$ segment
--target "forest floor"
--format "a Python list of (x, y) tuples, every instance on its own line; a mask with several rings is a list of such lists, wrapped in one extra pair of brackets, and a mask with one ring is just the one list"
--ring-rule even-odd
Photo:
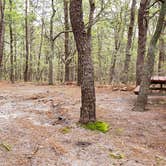
[[(148, 111), (144, 112), (136, 112), (132, 111), (136, 98), (132, 91), (120, 91), (114, 87), (113, 91), (109, 86), (96, 88), (97, 104), (97, 116), (98, 120), (104, 121), (110, 124), (110, 130), (105, 134), (100, 132), (87, 130), (77, 124), (79, 118), (80, 104), (80, 88), (73, 85), (55, 86), (37, 85), (30, 83), (19, 83), (13, 85), (1, 82), (0, 85), (0, 166), (114, 166), (166, 166), (166, 97), (150, 97), (147, 106)], [(117, 155), (118, 153), (121, 159), (118, 159)], [(111, 154), (115, 154), (114, 158)]]

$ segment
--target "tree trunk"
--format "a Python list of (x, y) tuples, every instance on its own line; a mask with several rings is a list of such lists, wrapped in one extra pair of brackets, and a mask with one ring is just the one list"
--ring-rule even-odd
[(0, 78), (1, 80), (2, 68), (2, 64), (3, 56), (4, 44), (4, 40), (5, 26), (5, 20), (3, 19), (5, 19), (4, 15), (5, 7), (5, 0), (0, 0)]
[(11, 63), (10, 72), (10, 80), (13, 84), (14, 82), (14, 63), (13, 65), (14, 59), (13, 44), (13, 30), (12, 23), (13, 25), (12, 12), (12, 0), (9, 0), (10, 8), (10, 17), (9, 24), (10, 38), (10, 65)]
[(137, 54), (136, 71), (136, 85), (140, 85), (142, 78), (142, 71), (144, 64), (144, 58), (146, 53), (146, 49), (147, 33), (148, 27), (147, 10), (147, 6), (149, 5), (149, 1), (147, 0), (141, 0), (139, 9), (138, 14), (138, 31), (139, 29), (138, 36), (138, 45)]
[(69, 50), (69, 31), (68, 33), (69, 29), (69, 2), (68, 0), (64, 0), (64, 14), (65, 24), (64, 22), (65, 26), (65, 32), (66, 30), (65, 35), (65, 82), (69, 81), (70, 70), (69, 67), (69, 61), (68, 59), (70, 55)]
[(123, 72), (123, 76), (122, 81), (123, 83), (127, 83), (128, 81), (128, 77), (129, 67), (131, 59), (131, 51), (132, 41), (134, 26), (135, 18), (136, 4), (136, 0), (132, 0), (131, 12), (130, 17), (130, 22), (128, 32), (128, 37), (126, 49), (126, 55), (124, 68)]
[(155, 59), (155, 55), (156, 45), (162, 31), (163, 26), (164, 24), (164, 20), (166, 13), (166, 0), (163, 1), (165, 2), (162, 2), (162, 7), (161, 5), (160, 13), (157, 24), (155, 32), (150, 42), (150, 43), (149, 47), (146, 61), (144, 67), (142, 80), (140, 88), (140, 91), (137, 100), (134, 110), (137, 111), (145, 111), (145, 107), (147, 103), (147, 99), (149, 91), (150, 82), (150, 78), (151, 78), (153, 72)]
[[(162, 76), (162, 74), (163, 76), (165, 72), (164, 71), (165, 62), (166, 58), (166, 51), (165, 53), (166, 44), (164, 40), (164, 38), (161, 34), (159, 41), (159, 55), (158, 70), (158, 75)], [(164, 36), (164, 31), (166, 24), (166, 22), (163, 29), (163, 32), (162, 32)]]
[(94, 81), (94, 73), (92, 61), (91, 56), (91, 51), (89, 38), (88, 38), (83, 19), (82, 0), (71, 0), (70, 7), (70, 16), (72, 28), (74, 36), (76, 43), (77, 49), (79, 56), (82, 69), (82, 73), (81, 90), (81, 104), (82, 102), (80, 117), (80, 122), (82, 123), (86, 123), (91, 122), (96, 120), (96, 105)]
[(51, 3), (52, 13), (50, 21), (50, 34), (49, 38), (50, 42), (50, 48), (49, 63), (49, 70), (48, 79), (49, 85), (53, 85), (53, 65), (54, 51), (54, 44), (53, 29), (53, 23), (54, 17), (56, 12), (54, 8), (54, 0), (52, 0)]
[(27, 82), (28, 80), (28, 72), (29, 68), (28, 70), (29, 66), (29, 25), (28, 16), (29, 4), (29, 0), (26, 0), (25, 3), (25, 31), (26, 45), (26, 59), (25, 64), (24, 77), (24, 81)]

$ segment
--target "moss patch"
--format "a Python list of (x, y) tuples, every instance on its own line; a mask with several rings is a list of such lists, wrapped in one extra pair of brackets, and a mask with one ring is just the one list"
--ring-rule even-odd
[(100, 121), (95, 121), (97, 122), (90, 122), (85, 125), (84, 126), (83, 124), (84, 128), (89, 129), (95, 131), (95, 130), (98, 131), (105, 133), (108, 132), (108, 131), (110, 127), (108, 123)]

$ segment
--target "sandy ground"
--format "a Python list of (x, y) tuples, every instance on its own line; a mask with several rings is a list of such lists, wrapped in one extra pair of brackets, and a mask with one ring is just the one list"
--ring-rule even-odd
[[(97, 119), (110, 123), (110, 130), (106, 134), (81, 128), (77, 123), (79, 118), (80, 98), (80, 91), (79, 87), (73, 86), (39, 86), (31, 84), (25, 84), (21, 83), (12, 85), (4, 83), (0, 83), (0, 166), (115, 166), (166, 166), (166, 97), (151, 97), (147, 106), (148, 111), (142, 113), (132, 111), (136, 96), (131, 92), (113, 91), (108, 87), (101, 87), (96, 89), (97, 103)], [(125, 156), (121, 159), (116, 159), (109, 155), (118, 153)]]

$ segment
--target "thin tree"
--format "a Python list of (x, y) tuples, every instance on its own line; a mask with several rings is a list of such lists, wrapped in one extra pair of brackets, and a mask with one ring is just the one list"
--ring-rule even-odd
[[(85, 25), (83, 19), (83, 17), (82, 0), (71, 0), (70, 3), (70, 18), (73, 32), (76, 44), (77, 50), (79, 55), (82, 73), (81, 88), (81, 100), (82, 106), (81, 104), (80, 121), (82, 123), (86, 123), (97, 120), (96, 119), (96, 100), (95, 96), (94, 77), (94, 71), (91, 56), (91, 42), (89, 38), (88, 34), (85, 29)], [(93, 2), (93, 6), (95, 7), (95, 5)]]
[(165, 23), (163, 27), (162, 34), (160, 37), (159, 42), (159, 55), (158, 70), (158, 75), (163, 75), (164, 73), (164, 67), (166, 59), (166, 50), (165, 52), (166, 44), (164, 38), (164, 32), (166, 25), (166, 20)]
[(2, 62), (3, 58), (4, 44), (4, 40), (5, 26), (5, 19), (4, 21), (5, 17), (4, 15), (5, 7), (5, 2), (7, 1), (3, 0), (0, 0), (0, 78), (1, 80), (2, 68)]
[(66, 82), (69, 81), (69, 73), (70, 75), (69, 70), (69, 58), (70, 54), (69, 49), (69, 2), (68, 0), (64, 0), (64, 17), (65, 23), (64, 21), (65, 29), (65, 43), (64, 41), (65, 49), (65, 80)]
[(163, 0), (162, 3), (158, 20), (157, 24), (156, 29), (153, 36), (152, 37), (148, 50), (146, 61), (144, 67), (142, 80), (140, 88), (140, 91), (137, 100), (134, 110), (137, 111), (145, 111), (145, 107), (147, 103), (148, 92), (149, 92), (150, 81), (153, 71), (154, 67), (155, 57), (156, 45), (162, 31), (163, 25), (164, 25), (164, 21), (166, 13), (166, 0)]
[(26, 48), (26, 54), (25, 58), (26, 56), (25, 63), (24, 77), (24, 81), (27, 82), (28, 81), (28, 77), (29, 63), (29, 50), (30, 52), (29, 47), (29, 21), (28, 17), (29, 5), (29, 0), (25, 0), (25, 40), (26, 44), (25, 42)]
[(13, 28), (12, 24), (13, 26), (12, 11), (13, 11), (12, 8), (13, 8), (12, 5), (13, 5), (12, 0), (9, 0), (10, 15), (9, 19), (10, 17), (9, 24), (10, 38), (10, 65), (11, 63), (10, 72), (10, 80), (13, 84), (14, 82), (14, 62), (13, 64), (14, 60), (14, 56), (13, 45), (14, 40), (13, 39)]

